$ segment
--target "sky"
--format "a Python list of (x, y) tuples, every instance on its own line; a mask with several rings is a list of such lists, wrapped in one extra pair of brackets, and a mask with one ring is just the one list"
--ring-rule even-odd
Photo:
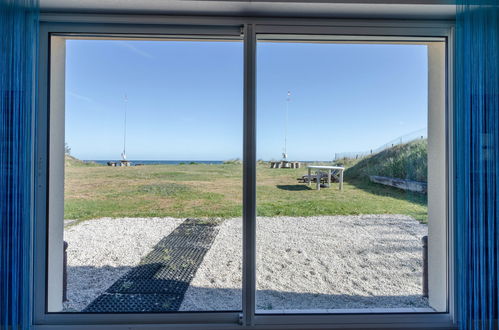
[[(123, 149), (124, 139), (124, 120), (126, 111), (126, 155), (130, 160), (224, 160), (242, 158), (243, 100), (243, 42), (86, 40), (68, 40), (66, 46), (66, 141), (74, 157), (87, 160), (118, 160)], [(257, 46), (257, 158), (267, 160), (280, 159), (284, 148), (285, 134), (287, 138), (287, 151), (289, 160), (333, 160), (335, 152), (361, 152), (376, 148), (398, 137), (427, 127), (427, 48), (423, 45), (397, 45), (259, 42)], [(288, 102), (288, 90), (291, 94)]]

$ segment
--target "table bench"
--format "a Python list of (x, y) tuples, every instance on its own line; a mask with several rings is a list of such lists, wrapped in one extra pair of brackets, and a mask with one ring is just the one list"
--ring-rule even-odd
[(321, 170), (327, 170), (328, 174), (328, 181), (329, 187), (331, 184), (331, 175), (333, 175), (338, 178), (339, 184), (339, 189), (343, 191), (343, 177), (344, 167), (338, 166), (327, 166), (313, 165), (309, 165), (308, 167), (307, 165), (308, 171), (308, 183), (309, 187), (311, 185), (312, 177), (312, 172), (311, 174), (312, 169), (314, 169), (318, 170), (317, 173), (317, 190), (320, 190), (321, 174)]

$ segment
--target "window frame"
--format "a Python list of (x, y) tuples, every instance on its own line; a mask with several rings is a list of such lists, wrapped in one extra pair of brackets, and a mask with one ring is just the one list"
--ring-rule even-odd
[[(454, 194), (453, 173), (452, 91), (453, 45), (454, 26), (452, 21), (435, 21), (327, 19), (221, 17), (195, 17), (140, 15), (41, 14), (40, 33), (38, 88), (38, 111), (36, 115), (35, 186), (34, 196), (35, 206), (32, 284), (33, 282), (33, 324), (36, 329), (84, 329), (135, 328), (174, 328), (197, 329), (222, 328), (226, 329), (333, 328), (454, 328), (455, 315), (454, 310), (453, 198)], [(46, 313), (46, 291), (48, 248), (48, 215), (50, 140), (50, 117), (51, 69), (50, 62), (51, 36), (56, 34), (101, 35), (124, 35), (144, 36), (148, 35), (231, 36), (242, 35), (244, 44), (244, 60), (243, 199), (243, 291), (242, 312), (200, 312), (128, 314), (118, 313), (101, 314), (79, 313)], [(256, 56), (257, 34), (333, 35), (387, 37), (399, 40), (442, 38), (446, 41), (446, 78), (445, 113), (446, 173), (447, 245), (447, 312), (425, 313), (404, 313), (368, 314), (364, 313), (298, 314), (271, 315), (255, 313), (256, 275)]]

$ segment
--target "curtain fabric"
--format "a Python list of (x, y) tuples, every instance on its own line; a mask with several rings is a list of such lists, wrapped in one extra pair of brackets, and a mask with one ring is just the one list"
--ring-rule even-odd
[(457, 313), (460, 329), (498, 329), (499, 287), (499, 160), (499, 0), (458, 0), (456, 27), (455, 78), (456, 94), (455, 110), (456, 200), (456, 255)]
[(35, 85), (36, 73), (35, 66), (38, 32), (38, 0), (0, 0), (0, 329), (29, 329), (30, 317), (29, 291), (30, 225), (32, 213), (31, 209), (33, 149), (33, 111), (35, 103)]

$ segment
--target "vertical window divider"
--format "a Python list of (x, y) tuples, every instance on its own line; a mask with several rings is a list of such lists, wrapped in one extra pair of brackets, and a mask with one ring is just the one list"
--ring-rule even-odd
[(244, 29), (244, 117), (243, 126), (244, 124), (243, 150), (243, 261), (242, 315), (241, 324), (247, 326), (254, 325), (256, 285), (256, 37), (254, 24), (245, 24)]

